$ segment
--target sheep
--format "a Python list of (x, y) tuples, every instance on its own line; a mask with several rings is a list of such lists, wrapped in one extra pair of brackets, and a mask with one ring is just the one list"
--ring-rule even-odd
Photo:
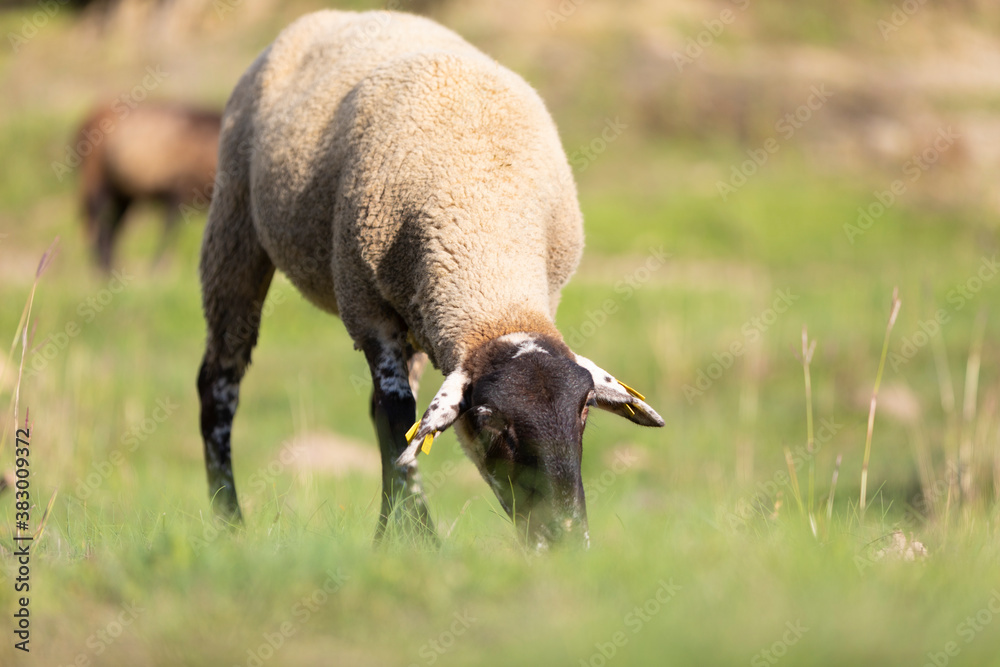
[(165, 228), (157, 255), (161, 256), (176, 228), (179, 216), (185, 208), (207, 208), (215, 178), (221, 117), (219, 112), (182, 105), (150, 102), (132, 108), (120, 103), (99, 106), (91, 113), (78, 131), (75, 146), (86, 148), (80, 165), (84, 218), (95, 261), (105, 272), (111, 269), (114, 245), (121, 231), (126, 212), (134, 201), (151, 200), (163, 203), (166, 207)]
[[(589, 542), (581, 468), (583, 430), (592, 405), (646, 426), (663, 426), (663, 420), (637, 393), (567, 346), (553, 322), (560, 292), (579, 262), (583, 244), (582, 220), (573, 179), (553, 121), (537, 93), (519, 76), (490, 59), (453, 32), (428, 19), (402, 13), (322, 11), (304, 16), (285, 29), (241, 77), (224, 111), (219, 173), (203, 240), (200, 269), (208, 341), (197, 381), (210, 496), (219, 516), (241, 521), (231, 462), (230, 435), (242, 379), (258, 336), (261, 308), (276, 268), (315, 306), (339, 317), (369, 365), (373, 383), (371, 411), (382, 458), (382, 497), (375, 542), (382, 540), (391, 516), (407, 517), (391, 524), (435, 537), (416, 465), (417, 449), (428, 451), (434, 436), (454, 424), (462, 448), (476, 465), (527, 544), (541, 548), (560, 541)], [(445, 376), (442, 386), (415, 424), (418, 373), (428, 358)]]

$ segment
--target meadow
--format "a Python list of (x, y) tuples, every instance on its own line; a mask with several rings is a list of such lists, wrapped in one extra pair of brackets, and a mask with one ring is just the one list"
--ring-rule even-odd
[[(968, 25), (996, 26), (990, 8), (970, 1), (949, 18), (924, 8), (883, 41), (877, 21), (892, 20), (890, 3), (817, 3), (834, 13), (823, 20), (784, 2), (768, 7), (725, 2), (671, 13), (637, 1), (632, 22), (607, 23), (612, 3), (559, 3), (508, 20), (479, 3), (427, 3), (436, 16), (527, 77), (550, 103), (577, 177), (588, 237), (584, 261), (563, 296), (557, 323), (572, 346), (642, 392), (667, 422), (664, 429), (641, 429), (606, 413), (592, 412), (583, 442), (591, 548), (534, 554), (520, 548), (510, 522), (449, 431), (420, 462), (442, 546), (398, 542), (372, 549), (380, 486), (366, 365), (338, 321), (310, 307), (281, 275), (275, 279), (233, 430), (234, 463), (246, 527), (220, 531), (209, 514), (194, 381), (205, 342), (196, 264), (205, 215), (190, 218), (163, 263), (152, 265), (162, 217), (151, 205), (132, 216), (113, 277), (93, 269), (80, 222), (75, 173), (58, 176), (76, 124), (94, 100), (133, 92), (149, 66), (170, 73), (149, 95), (222, 104), (239, 74), (286, 23), (315, 2), (215, 4), (199, 31), (180, 26), (176, 36), (111, 27), (113, 39), (60, 10), (20, 49), (0, 54), (0, 340), (6, 362), (0, 377), (0, 473), (13, 475), (15, 392), (19, 422), (30, 417), (31, 527), (30, 654), (16, 650), (11, 619), (17, 604), (13, 488), (0, 493), (0, 596), (2, 665), (647, 665), (1000, 665), (1000, 305), (995, 168), (977, 147), (1000, 94), (1000, 85), (899, 96), (893, 88), (873, 102), (850, 87), (849, 64), (829, 73), (832, 99), (794, 120), (814, 81), (783, 99), (780, 85), (748, 73), (755, 90), (734, 122), (723, 104), (701, 107), (691, 90), (738, 90), (725, 63), (740, 56), (764, 71), (763, 44), (808, 62), (850, 57), (881, 75), (962, 51), (947, 39), (956, 34), (994, 59), (1000, 44)], [(896, 114), (895, 97), (919, 110), (912, 141), (876, 158), (863, 151), (879, 143), (845, 124), (869, 105)], [(658, 88), (656, 76), (727, 8), (737, 18), (689, 67), (693, 88)], [(640, 29), (644, 20), (674, 36), (662, 65), (637, 84), (615, 75), (656, 28)], [(30, 9), (0, 13), (0, 34), (22, 31)], [(429, 369), (417, 405), (422, 412), (442, 377)], [(26, 348), (17, 339), (23, 308), (33, 293)], [(39, 260), (57, 237), (54, 253), (33, 291)], [(961, 140), (929, 146), (953, 123)], [(866, 507), (859, 504), (869, 434)], [(877, 376), (881, 378), (872, 431), (868, 419)], [(895, 289), (901, 305), (886, 339)]]

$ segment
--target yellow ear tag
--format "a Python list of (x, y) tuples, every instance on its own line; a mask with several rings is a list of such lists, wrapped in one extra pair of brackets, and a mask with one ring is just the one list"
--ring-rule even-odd
[(628, 410), (632, 416), (635, 416), (635, 412), (632, 407), (631, 404), (626, 403), (625, 406)]
[(419, 420), (411, 426), (409, 430), (405, 433), (406, 440), (409, 444), (411, 442), (420, 424), (420, 420)]
[(425, 454), (429, 455), (434, 438), (434, 434), (428, 434), (424, 439), (421, 447), (421, 451)]
[(645, 396), (640, 393), (636, 390), (629, 386), (619, 380), (618, 383), (631, 395), (641, 400), (645, 401)]

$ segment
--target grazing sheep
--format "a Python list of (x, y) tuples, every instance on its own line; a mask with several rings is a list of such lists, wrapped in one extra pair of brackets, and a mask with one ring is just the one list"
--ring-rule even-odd
[[(589, 540), (581, 472), (582, 434), (590, 406), (596, 405), (643, 425), (663, 426), (662, 418), (635, 392), (568, 347), (552, 322), (561, 289), (577, 266), (584, 241), (573, 179), (553, 123), (539, 96), (519, 77), (433, 21), (407, 14), (323, 11), (303, 17), (286, 29), (243, 75), (224, 114), (219, 178), (205, 231), (200, 268), (209, 337), (197, 382), (211, 498), (220, 514), (240, 519), (231, 465), (230, 434), (241, 380), (255, 344), (263, 301), (276, 267), (317, 307), (339, 316), (369, 364), (374, 386), (371, 410), (382, 454), (383, 492), (377, 539), (381, 538), (393, 512), (416, 519), (403, 525), (434, 534), (415, 465), (418, 446), (427, 450), (434, 435), (454, 424), (462, 445), (530, 545), (544, 546), (568, 535), (581, 542)], [(416, 380), (427, 356), (447, 377), (420, 420), (414, 425)]]
[(101, 106), (91, 114), (78, 132), (76, 147), (87, 147), (81, 166), (83, 208), (88, 232), (96, 261), (105, 271), (111, 268), (114, 244), (121, 231), (126, 212), (134, 200), (162, 201), (166, 208), (165, 229), (158, 256), (167, 248), (183, 206), (207, 206), (216, 172), (221, 115), (217, 112), (176, 105), (145, 103), (134, 108), (120, 104)]

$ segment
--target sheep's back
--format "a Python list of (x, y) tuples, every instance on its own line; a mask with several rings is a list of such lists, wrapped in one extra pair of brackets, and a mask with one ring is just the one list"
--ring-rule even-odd
[[(470, 321), (500, 317), (514, 304), (548, 314), (559, 289), (576, 267), (582, 245), (582, 229), (573, 181), (555, 128), (541, 100), (528, 84), (448, 30), (426, 19), (400, 14), (323, 12), (305, 17), (284, 32), (257, 64), (251, 80), (253, 147), (250, 174), (252, 207), (259, 237), (275, 264), (316, 304), (334, 311), (346, 284), (363, 283), (404, 317), (422, 346), (431, 348), (432, 357), (453, 357), (457, 349), (434, 355), (433, 348), (455, 344), (469, 333), (461, 329)], [(323, 266), (333, 266), (332, 274), (315, 275)], [(339, 309), (350, 329), (351, 312)]]
[[(381, 294), (406, 320), (418, 341), (445, 365), (462, 355), (464, 341), (499, 322), (517, 318), (523, 312), (550, 314), (553, 297), (575, 268), (583, 240), (573, 181), (555, 129), (538, 95), (516, 75), (486, 57), (445, 52), (411, 53), (378, 69), (362, 81), (346, 98), (335, 126), (346, 155), (337, 191), (338, 214), (335, 241), (345, 259), (354, 259), (375, 281)], [(359, 267), (335, 267), (345, 276)]]
[(332, 271), (335, 194), (343, 162), (349, 159), (334, 127), (344, 99), (357, 84), (379, 66), (413, 49), (447, 48), (477, 52), (459, 36), (429, 20), (410, 15), (387, 12), (356, 13), (323, 10), (303, 17), (285, 29), (252, 67), (234, 94), (233, 113), (248, 130), (247, 148), (239, 153), (250, 156), (249, 173), (251, 203), (257, 235), (274, 262), (310, 300), (324, 309), (337, 312)]

